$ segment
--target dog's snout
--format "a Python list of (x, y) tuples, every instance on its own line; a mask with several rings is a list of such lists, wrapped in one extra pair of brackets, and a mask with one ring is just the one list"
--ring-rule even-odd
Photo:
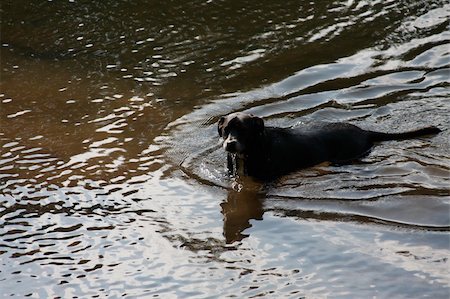
[(232, 140), (225, 142), (224, 147), (225, 145), (225, 150), (229, 152), (233, 153), (237, 151), (237, 142), (235, 140)]
[(223, 148), (228, 152), (233, 153), (237, 153), (241, 151), (242, 149), (242, 147), (238, 140), (234, 135), (230, 134), (229, 134), (225, 140), (224, 139)]

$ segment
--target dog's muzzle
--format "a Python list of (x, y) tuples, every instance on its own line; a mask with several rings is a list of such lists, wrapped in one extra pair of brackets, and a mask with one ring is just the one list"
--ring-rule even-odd
[(242, 145), (240, 143), (236, 138), (231, 135), (230, 135), (224, 140), (223, 145), (223, 147), (227, 152), (232, 153), (238, 153), (236, 154), (242, 153), (243, 149)]
[(237, 142), (235, 141), (230, 141), (228, 142), (224, 142), (224, 149), (228, 152), (232, 153), (236, 153), (237, 151)]

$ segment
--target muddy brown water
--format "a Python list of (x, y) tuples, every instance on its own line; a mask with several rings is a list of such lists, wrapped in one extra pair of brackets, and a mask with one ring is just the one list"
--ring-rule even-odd
[[(162, 1), (5, 1), (1, 3), (0, 176), (0, 298), (225, 298), (230, 297), (245, 298), (449, 298), (450, 219), (449, 180), (450, 76), (449, 25), (450, 5), (449, 1)], [(321, 165), (290, 174), (265, 185), (248, 178), (232, 179), (226, 174), (224, 154), (218, 143), (216, 123), (221, 115), (241, 110), (263, 117), (267, 124), (281, 127), (300, 126), (314, 122), (346, 121), (371, 130), (400, 131), (435, 124), (444, 131), (435, 137), (380, 143), (368, 156), (353, 164), (341, 166)]]

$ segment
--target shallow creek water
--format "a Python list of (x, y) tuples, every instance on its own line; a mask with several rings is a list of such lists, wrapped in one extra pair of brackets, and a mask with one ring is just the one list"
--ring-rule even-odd
[[(449, 298), (450, 292), (449, 110), (450, 44), (449, 1), (178, 1), (7, 1), (1, 3), (0, 170), (0, 298), (225, 298), (230, 297), (245, 298)], [(325, 164), (295, 172), (265, 185), (250, 178), (230, 178), (225, 168), (226, 157), (218, 141), (216, 122), (222, 115), (239, 110), (263, 117), (267, 125), (287, 127), (334, 121), (350, 122), (371, 130), (402, 131), (433, 124), (444, 130), (438, 136), (381, 143), (366, 157), (350, 165), (334, 166)]]

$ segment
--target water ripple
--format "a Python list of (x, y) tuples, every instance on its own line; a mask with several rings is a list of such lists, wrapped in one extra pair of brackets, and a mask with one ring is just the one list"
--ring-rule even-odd
[[(71, 298), (82, 297), (165, 297), (169, 298), (250, 297), (329, 297), (346, 298), (431, 296), (438, 299), (448, 297), (449, 163), (448, 73), (450, 69), (448, 19), (449, 4), (441, 1), (267, 1), (171, 1), (150, 3), (125, 1), (101, 2), (5, 0), (2, 6), (0, 121), (0, 276), (2, 295), (13, 297)], [(434, 124), (445, 130), (436, 137), (381, 143), (363, 160), (340, 167), (321, 165), (288, 175), (265, 186), (248, 178), (230, 179), (225, 168), (224, 153), (218, 143), (216, 124), (221, 115), (236, 111), (259, 114), (271, 126), (301, 126), (318, 121), (346, 121), (371, 129), (399, 131)]]

